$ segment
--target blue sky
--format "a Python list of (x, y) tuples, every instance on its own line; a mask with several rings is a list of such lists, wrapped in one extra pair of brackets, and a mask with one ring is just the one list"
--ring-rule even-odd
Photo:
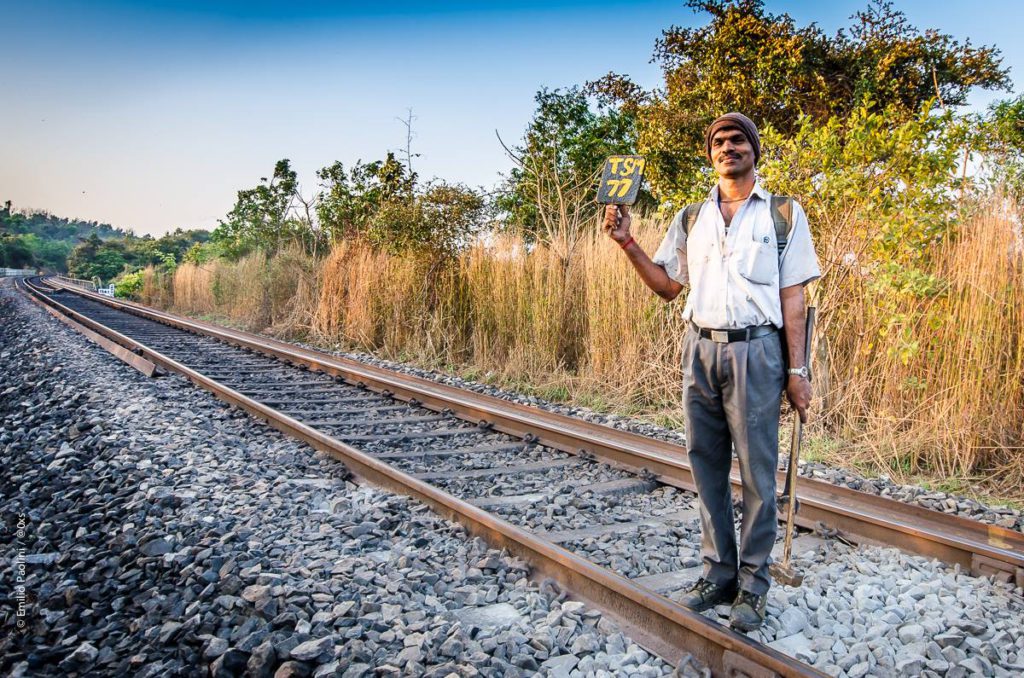
[[(649, 60), (655, 38), (668, 26), (704, 23), (680, 2), (580, 2), (576, 1), (343, 3), (335, 2), (151, 2), (44, 0), (31, 3), (0, 0), (3, 37), (0, 42), (0, 200), (12, 199), (18, 208), (39, 208), (157, 234), (175, 227), (211, 227), (232, 207), (236, 190), (254, 185), (284, 156), (291, 159), (307, 192), (314, 187), (314, 171), (335, 161), (373, 160), (404, 145), (405, 130), (399, 119), (413, 109), (415, 168), (423, 178), (436, 176), (490, 189), (510, 166), (494, 132), (510, 143), (517, 141), (533, 111), (533, 94), (541, 87), (568, 87), (616, 70), (649, 87), (659, 84), (660, 72)], [(1024, 43), (1016, 34), (1024, 23), (1024, 3), (1007, 0), (979, 3), (895, 2), (920, 29), (934, 27), (975, 43), (999, 45), (1018, 93), (1024, 80)], [(814, 21), (830, 33), (865, 3), (839, 0), (832, 2), (767, 2), (770, 12), (788, 12), (801, 24)], [(980, 93), (971, 98), (976, 107), (1003, 95)]]

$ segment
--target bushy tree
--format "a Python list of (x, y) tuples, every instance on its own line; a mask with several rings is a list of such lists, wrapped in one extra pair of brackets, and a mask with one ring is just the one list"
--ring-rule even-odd
[(98, 222), (58, 217), (44, 211), (34, 211), (18, 212), (8, 199), (0, 210), (0, 230), (3, 234), (4, 244), (0, 247), (8, 253), (6, 258), (27, 262), (26, 265), (35, 265), (51, 271), (63, 272), (67, 270), (65, 260), (79, 241), (93, 234), (103, 240), (126, 237), (129, 233)]
[(291, 168), (289, 159), (282, 159), (276, 163), (271, 178), (264, 177), (256, 187), (238, 191), (235, 205), (214, 231), (212, 237), (229, 257), (237, 258), (257, 248), (272, 252), (287, 243), (302, 239), (309, 234), (310, 226), (293, 212), (299, 196), (299, 187), (296, 172)]
[(126, 273), (115, 282), (114, 292), (116, 297), (132, 299), (138, 299), (143, 289), (143, 276), (141, 272)]
[(318, 171), (321, 191), (315, 207), (320, 226), (334, 241), (360, 237), (366, 235), (372, 220), (383, 208), (409, 202), (416, 188), (417, 175), (396, 159), (393, 153), (388, 153), (385, 160), (366, 163), (359, 161), (347, 172), (341, 162), (336, 162)]
[(421, 186), (415, 173), (391, 153), (383, 161), (358, 162), (347, 171), (339, 161), (317, 172), (321, 190), (316, 199), (316, 213), (319, 219), (319, 228), (334, 241), (350, 239), (362, 240), (377, 248), (398, 254), (407, 252), (449, 257), (482, 226), (485, 213), (484, 198), (477, 192), (463, 185), (437, 181)]
[(430, 184), (423, 190), (402, 199), (384, 201), (370, 219), (366, 231), (366, 240), (376, 247), (397, 254), (408, 252), (421, 253), (437, 256), (450, 256), (482, 227), (485, 208), (483, 196), (463, 185), (438, 181)]
[(124, 253), (124, 245), (117, 241), (102, 241), (93, 233), (89, 238), (75, 248), (68, 258), (68, 268), (70, 276), (86, 280), (97, 278), (104, 282), (112, 279), (123, 272), (127, 263)]
[(1016, 201), (1018, 205), (1024, 206), (1024, 94), (1015, 98), (994, 103), (990, 108), (986, 123), (987, 141), (986, 149), (992, 158), (992, 172), (995, 182), (1009, 192), (1009, 197)]
[[(636, 131), (632, 115), (629, 111), (594, 106), (581, 89), (576, 86), (565, 91), (542, 89), (535, 96), (537, 107), (520, 143), (508, 150), (515, 163), (495, 201), (496, 208), (503, 214), (507, 224), (531, 237), (544, 239), (583, 209), (593, 205), (600, 169), (608, 155), (636, 153)], [(640, 201), (649, 200), (649, 194), (644, 190)]]
[(74, 251), (74, 267), (79, 274), (93, 267), (95, 257), (101, 254), (106, 263), (100, 267), (106, 271), (115, 264), (119, 255), (127, 267), (134, 269), (161, 263), (168, 254), (173, 255), (176, 261), (180, 261), (187, 250), (195, 243), (206, 243), (210, 237), (209, 231), (197, 229), (186, 230), (180, 228), (158, 238), (148, 235), (138, 237), (130, 230), (114, 228), (108, 224), (59, 217), (43, 211), (17, 212), (13, 208), (8, 200), (0, 211), (0, 228), (8, 239), (18, 240), (17, 248), (27, 248), (35, 265), (49, 271), (68, 272), (68, 259)]
[(6, 234), (0, 234), (0, 267), (11, 268), (28, 268), (34, 266), (36, 262), (31, 248), (25, 240), (23, 236), (18, 236)]
[(815, 122), (810, 116), (800, 116), (795, 132), (787, 136), (770, 126), (762, 133), (765, 152), (758, 170), (763, 181), (777, 192), (798, 197), (820, 242), (851, 221), (871, 226), (872, 231), (864, 235), (871, 246), (867, 253), (869, 261), (893, 264), (905, 271), (926, 267), (930, 244), (950, 235), (956, 213), (959, 186), (958, 163), (962, 153), (965, 128), (951, 112), (933, 115), (924, 108), (916, 117), (897, 122), (900, 117), (867, 105), (854, 110), (845, 121), (834, 116), (824, 123)]
[(718, 115), (734, 109), (745, 113), (762, 127), (771, 126), (785, 137), (797, 133), (804, 115), (822, 125), (832, 118), (845, 119), (862, 106), (884, 112), (895, 124), (914, 118), (923, 109), (963, 105), (970, 88), (1005, 89), (1010, 82), (995, 47), (975, 47), (932, 29), (921, 33), (890, 3), (876, 0), (852, 17), (852, 25), (829, 37), (813, 24), (799, 28), (789, 15), (767, 13), (761, 0), (688, 0), (690, 9), (710, 15), (709, 23), (695, 28), (671, 27), (656, 44), (654, 59), (662, 65), (665, 87), (648, 92), (614, 73), (588, 85), (588, 89), (637, 117), (639, 151), (648, 157), (648, 174), (655, 193), (680, 205), (704, 193), (711, 177), (703, 149), (703, 130)]

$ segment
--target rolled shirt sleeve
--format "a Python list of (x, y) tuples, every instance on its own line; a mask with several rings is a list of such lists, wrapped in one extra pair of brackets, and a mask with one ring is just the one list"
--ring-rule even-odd
[(673, 219), (667, 232), (651, 260), (656, 264), (662, 266), (671, 279), (682, 285), (689, 284), (686, 243), (686, 234), (682, 223), (684, 210), (680, 210)]
[(793, 206), (793, 227), (781, 257), (780, 268), (779, 289), (797, 285), (805, 285), (819, 278), (821, 273), (817, 257), (814, 249), (806, 215), (800, 204), (794, 201)]

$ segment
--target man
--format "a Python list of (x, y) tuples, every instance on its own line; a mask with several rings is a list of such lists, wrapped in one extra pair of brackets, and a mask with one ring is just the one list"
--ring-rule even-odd
[[(631, 236), (629, 207), (606, 206), (605, 229), (622, 248), (644, 283), (663, 299), (672, 301), (688, 283), (690, 287), (682, 317), (690, 321), (683, 345), (683, 392), (688, 454), (699, 496), (704, 573), (679, 601), (697, 612), (725, 602), (732, 602), (730, 625), (745, 632), (758, 628), (763, 621), (770, 580), (768, 569), (777, 531), (776, 473), (782, 388), (804, 422), (811, 397), (804, 352), (806, 311), (803, 286), (821, 276), (804, 211), (794, 201), (784, 248), (780, 255), (770, 194), (756, 181), (755, 166), (761, 156), (758, 128), (743, 114), (729, 113), (716, 119), (705, 132), (706, 153), (720, 180), (703, 203), (677, 213), (652, 261)], [(729, 476), (733, 446), (739, 461), (742, 481), (743, 511), (738, 560)], [(782, 347), (788, 351), (788, 375)]]

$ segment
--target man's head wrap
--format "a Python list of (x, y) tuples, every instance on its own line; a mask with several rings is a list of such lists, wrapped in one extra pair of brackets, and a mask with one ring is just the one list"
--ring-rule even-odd
[(707, 129), (705, 134), (707, 156), (711, 161), (711, 145), (714, 134), (723, 129), (734, 128), (740, 130), (746, 137), (753, 148), (755, 165), (759, 160), (761, 155), (760, 139), (756, 125), (746, 116), (737, 112), (729, 112), (715, 119)]

